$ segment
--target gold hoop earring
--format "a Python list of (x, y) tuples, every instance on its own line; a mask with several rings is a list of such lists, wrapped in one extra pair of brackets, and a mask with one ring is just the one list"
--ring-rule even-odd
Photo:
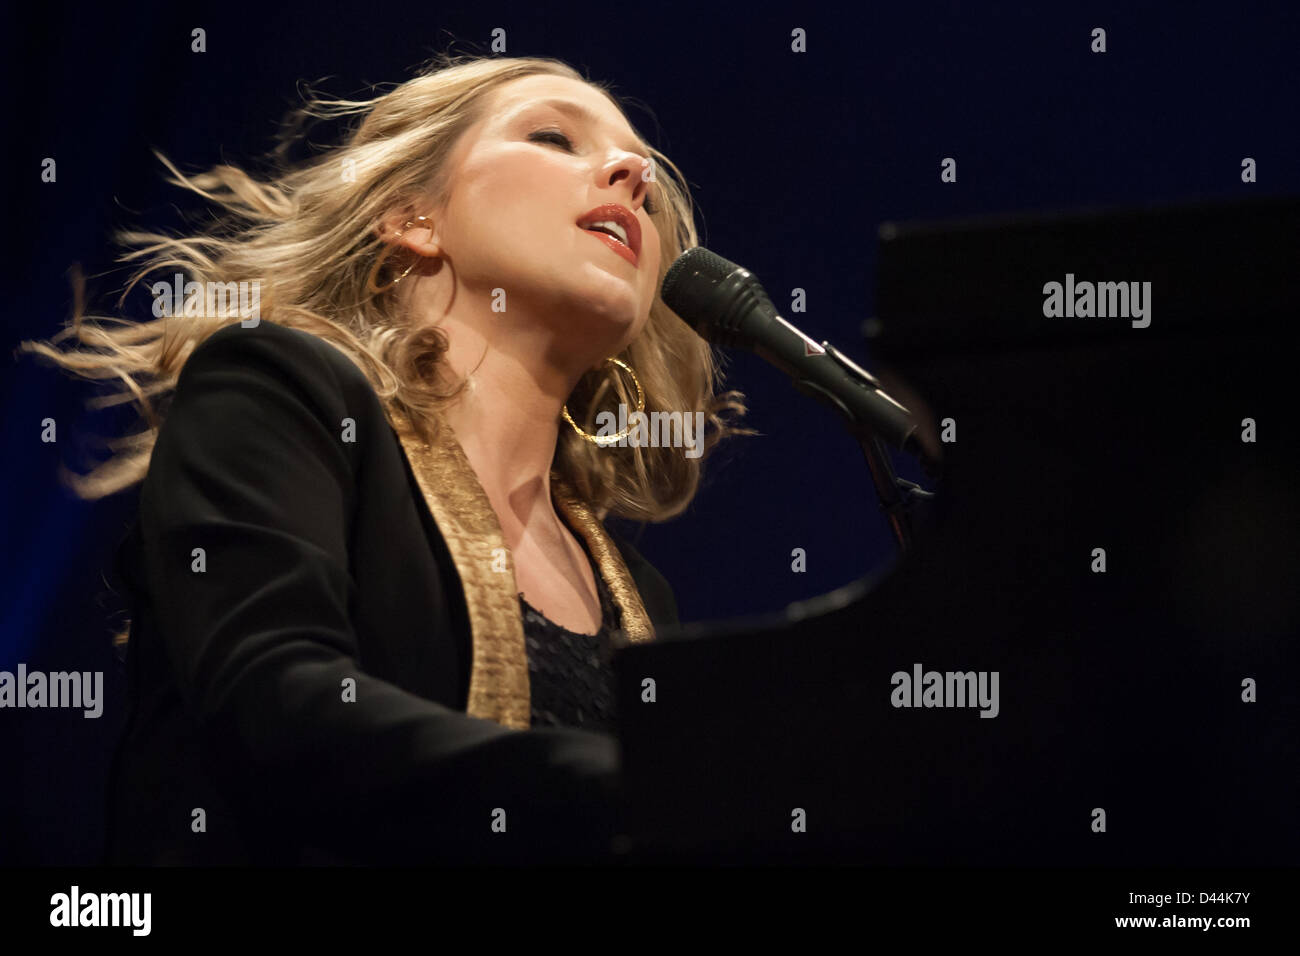
[(429, 221), (427, 217), (421, 215), (407, 221), (403, 228), (395, 235), (394, 240), (379, 257), (369, 273), (367, 279), (367, 290), (375, 295), (391, 290), (410, 273), (418, 261), (419, 257), (413, 260), (407, 268), (391, 282), (383, 286), (376, 285), (375, 279), (380, 268), (394, 249), (395, 244), (416, 221)]
[[(568, 410), (567, 403), (562, 408), (563, 417), (583, 439), (598, 446), (605, 447), (616, 444), (633, 430), (631, 425), (614, 435), (597, 436), (586, 432), (575, 423)], [(645, 395), (639, 380), (632, 369), (625, 362), (612, 357), (605, 360), (626, 370), (632, 377), (637, 393), (637, 412), (643, 412), (645, 405)]]

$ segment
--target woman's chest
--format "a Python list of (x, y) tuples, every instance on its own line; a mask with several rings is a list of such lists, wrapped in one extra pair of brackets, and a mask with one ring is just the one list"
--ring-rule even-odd
[(601, 604), (593, 567), (582, 548), (576, 545), (576, 554), (570, 548), (546, 549), (525, 545), (513, 550), (516, 586), (530, 604), (553, 622), (576, 633), (593, 634), (600, 629), (603, 617)]

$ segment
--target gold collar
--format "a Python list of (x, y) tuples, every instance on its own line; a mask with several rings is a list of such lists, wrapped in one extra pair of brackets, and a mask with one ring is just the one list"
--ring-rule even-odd
[[(472, 658), (467, 714), (520, 730), (531, 725), (530, 684), (521, 612), (512, 559), (492, 505), (448, 422), (440, 418), (432, 442), (420, 441), (401, 412), (385, 403), (386, 412), (401, 442), (428, 507), (452, 555), (463, 589), (471, 626)], [(653, 640), (653, 628), (631, 574), (600, 520), (561, 479), (551, 476), (552, 499), (569, 526), (582, 536), (614, 601), (621, 610), (622, 627), (612, 635), (615, 644)]]

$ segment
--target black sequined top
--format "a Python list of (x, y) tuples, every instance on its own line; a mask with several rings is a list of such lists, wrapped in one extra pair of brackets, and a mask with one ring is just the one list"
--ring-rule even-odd
[(551, 621), (519, 594), (528, 658), (531, 704), (531, 727), (565, 726), (615, 733), (615, 695), (611, 660), (612, 648), (610, 634), (621, 627), (621, 609), (614, 603), (599, 569), (592, 565), (602, 608), (602, 626), (596, 634), (589, 635), (573, 632)]

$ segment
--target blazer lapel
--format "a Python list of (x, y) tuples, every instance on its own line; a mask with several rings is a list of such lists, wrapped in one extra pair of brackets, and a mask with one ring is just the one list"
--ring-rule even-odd
[[(427, 506), (452, 555), (465, 596), (471, 631), (472, 659), (467, 714), (520, 730), (532, 725), (527, 655), (512, 556), (488, 497), (447, 421), (439, 419), (431, 441), (422, 441), (401, 412), (385, 403), (385, 410), (409, 460)], [(625, 562), (599, 520), (564, 482), (552, 475), (552, 497), (562, 518), (583, 538), (622, 615), (622, 629), (613, 636), (617, 643), (652, 640), (653, 628)]]
[(605, 528), (576, 493), (560, 478), (553, 476), (551, 482), (551, 494), (559, 512), (573, 530), (583, 537), (610, 592), (612, 598), (621, 611), (622, 627), (611, 636), (615, 644), (649, 641), (654, 637), (653, 628), (635, 583), (621, 555)]

